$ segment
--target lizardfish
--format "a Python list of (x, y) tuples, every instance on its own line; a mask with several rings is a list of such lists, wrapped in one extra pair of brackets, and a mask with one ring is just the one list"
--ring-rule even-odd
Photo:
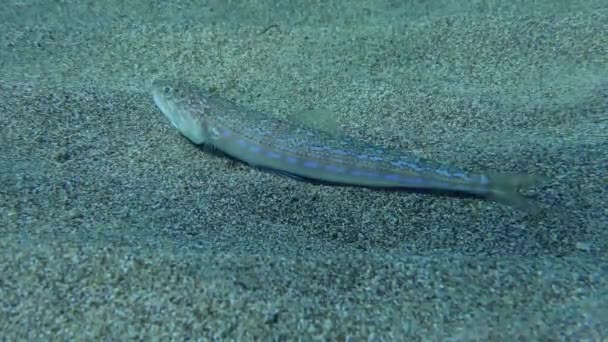
[(176, 129), (193, 143), (212, 147), (235, 159), (242, 161), (254, 167), (275, 172), (301, 180), (333, 185), (355, 186), (394, 190), (404, 190), (488, 199), (504, 203), (525, 211), (534, 211), (538, 208), (519, 193), (519, 189), (537, 184), (538, 177), (532, 175), (473, 173), (416, 156), (364, 143), (348, 137), (332, 135), (327, 132), (291, 122), (257, 111), (249, 109), (235, 103), (211, 94), (192, 84), (181, 81), (155, 80), (153, 84), (152, 95), (156, 104)]

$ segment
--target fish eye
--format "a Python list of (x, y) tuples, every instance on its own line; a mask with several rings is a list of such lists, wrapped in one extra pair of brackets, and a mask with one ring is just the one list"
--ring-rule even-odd
[(163, 89), (164, 94), (168, 95), (172, 93), (172, 88), (169, 86), (165, 86)]

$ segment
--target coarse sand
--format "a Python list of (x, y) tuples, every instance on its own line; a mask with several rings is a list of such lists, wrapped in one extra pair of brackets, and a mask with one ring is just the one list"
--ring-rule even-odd
[[(269, 1), (109, 1), (105, 2), (10, 0), (0, 10), (0, 336), (7, 340), (114, 340), (138, 339), (327, 340), (600, 340), (608, 338), (608, 6), (601, 0), (478, 1)], [(268, 174), (195, 147), (175, 131), (150, 99), (150, 82), (157, 78), (186, 79), (248, 107), (283, 117), (311, 110), (327, 111), (345, 133), (367, 142), (414, 153), (477, 172), (514, 172), (543, 175), (547, 181), (525, 193), (545, 211), (533, 216), (490, 201), (313, 185)]]

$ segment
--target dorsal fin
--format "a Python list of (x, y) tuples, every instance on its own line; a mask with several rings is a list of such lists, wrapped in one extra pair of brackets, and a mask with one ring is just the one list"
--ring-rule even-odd
[(306, 110), (294, 113), (286, 117), (286, 120), (303, 126), (312, 129), (320, 131), (333, 136), (341, 136), (341, 131), (337, 122), (335, 114), (326, 110), (316, 109), (314, 110)]

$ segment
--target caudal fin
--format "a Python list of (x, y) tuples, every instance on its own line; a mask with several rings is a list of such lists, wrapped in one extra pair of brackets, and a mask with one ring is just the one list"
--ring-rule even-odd
[(489, 175), (490, 183), (490, 192), (488, 196), (489, 199), (505, 204), (529, 213), (538, 213), (541, 209), (541, 208), (519, 193), (519, 190), (537, 185), (543, 181), (543, 178), (535, 175), (517, 174), (497, 174), (493, 175)]

